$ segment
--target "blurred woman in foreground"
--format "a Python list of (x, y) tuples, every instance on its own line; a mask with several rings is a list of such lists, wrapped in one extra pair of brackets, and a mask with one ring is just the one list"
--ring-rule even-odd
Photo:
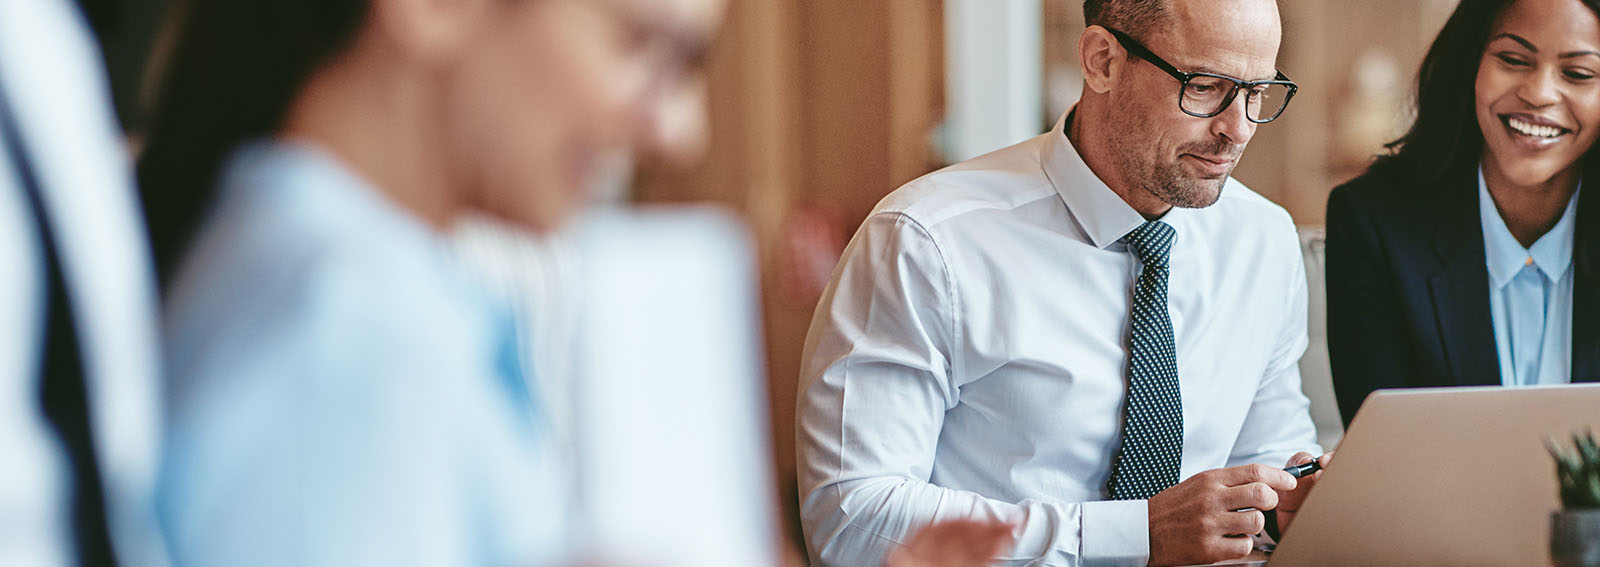
[(610, 152), (689, 147), (700, 127), (698, 67), (723, 10), (723, 0), (196, 0), (184, 3), (139, 172), (166, 291), (166, 340), (171, 415), (159, 509), (179, 563), (205, 565), (529, 564), (560, 559), (565, 511), (537, 398), (526, 386), (510, 313), (477, 287), (449, 253), (448, 232), (468, 211), (487, 213), (536, 232), (555, 229), (578, 208), (601, 157)]
[[(157, 118), (138, 168), (165, 289), (171, 418), (159, 510), (178, 562), (203, 565), (297, 565), (526, 564), (564, 561), (566, 512), (537, 393), (528, 389), (510, 313), (479, 288), (450, 254), (447, 233), (468, 211), (490, 214), (537, 233), (553, 229), (573, 215), (605, 153), (643, 151), (686, 162), (698, 156), (704, 133), (700, 68), (725, 0), (192, 0), (180, 7), (180, 28), (160, 84)], [(993, 556), (1010, 535), (1004, 525), (954, 523), (927, 529), (893, 560), (899, 566), (973, 564)]]

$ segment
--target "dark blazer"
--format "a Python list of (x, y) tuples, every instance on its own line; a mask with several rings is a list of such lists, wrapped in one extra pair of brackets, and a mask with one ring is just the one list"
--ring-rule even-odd
[[(1379, 388), (1490, 385), (1502, 384), (1491, 315), (1486, 256), (1478, 208), (1477, 169), (1458, 167), (1433, 184), (1411, 184), (1375, 167), (1363, 175), (1333, 190), (1328, 203), (1326, 259), (1328, 342), (1336, 396), (1346, 426), (1367, 395)], [(1574, 383), (1600, 381), (1600, 197), (1593, 186), (1579, 197), (1575, 232), (1571, 370)], [(1600, 181), (1600, 173), (1584, 177)]]

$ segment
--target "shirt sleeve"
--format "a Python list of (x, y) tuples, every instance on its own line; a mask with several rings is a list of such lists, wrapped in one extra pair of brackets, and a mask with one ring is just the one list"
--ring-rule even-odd
[(1096, 565), (1111, 564), (1144, 565), (1148, 556), (1147, 501), (1067, 502), (1033, 499), (1009, 502), (929, 483), (945, 412), (958, 405), (960, 380), (951, 370), (960, 367), (961, 328), (955, 283), (935, 240), (921, 225), (902, 213), (882, 212), (868, 218), (851, 243), (817, 309), (806, 344), (797, 411), (797, 458), (803, 526), (812, 560), (829, 565), (878, 564), (925, 524), (956, 519), (1003, 521), (1013, 525), (1014, 545), (1001, 556), (1000, 564)]
[(1308, 346), (1308, 285), (1303, 259), (1299, 251), (1298, 240), (1292, 224), (1287, 223), (1287, 234), (1275, 241), (1284, 243), (1281, 263), (1292, 267), (1285, 282), (1283, 314), (1267, 365), (1228, 462), (1228, 467), (1255, 463), (1282, 466), (1296, 453), (1302, 451), (1321, 454), (1316, 439), (1316, 429), (1310, 415), (1310, 402), (1302, 390), (1299, 362)]

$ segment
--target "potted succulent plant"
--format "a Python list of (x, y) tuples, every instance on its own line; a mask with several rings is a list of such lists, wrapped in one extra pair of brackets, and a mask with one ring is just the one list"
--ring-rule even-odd
[(1552, 513), (1551, 528), (1551, 554), (1554, 565), (1558, 567), (1600, 567), (1600, 447), (1592, 431), (1574, 435), (1575, 449), (1570, 453), (1551, 440), (1546, 443), (1555, 460), (1563, 509)]

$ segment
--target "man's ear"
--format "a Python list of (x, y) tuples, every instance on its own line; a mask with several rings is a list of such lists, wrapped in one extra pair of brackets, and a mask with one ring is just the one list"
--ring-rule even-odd
[(426, 60), (448, 59), (462, 48), (465, 43), (479, 31), (479, 27), (487, 20), (486, 14), (493, 0), (371, 0), (371, 18), (372, 30), (387, 38), (387, 42), (398, 47), (413, 56)]
[(1093, 24), (1087, 28), (1080, 37), (1079, 44), (1080, 62), (1082, 66), (1085, 87), (1097, 93), (1106, 93), (1119, 81), (1126, 62), (1127, 52), (1111, 33), (1103, 27)]

